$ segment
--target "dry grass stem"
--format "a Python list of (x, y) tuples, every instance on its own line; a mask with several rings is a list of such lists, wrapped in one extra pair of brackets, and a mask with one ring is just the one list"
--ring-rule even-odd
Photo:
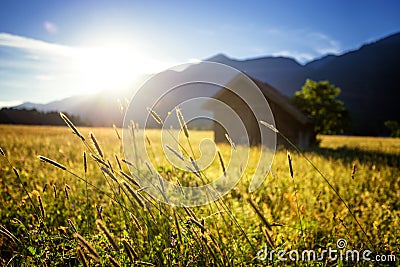
[(264, 121), (260, 121), (261, 124), (270, 129), (276, 133), (279, 133), (278, 129), (273, 126), (273, 125), (268, 123)]
[(119, 248), (115, 240), (112, 236), (105, 224), (104, 225), (102, 221), (98, 219), (97, 221), (96, 219), (96, 224), (99, 229), (104, 235), (107, 239), (109, 243), (110, 243), (114, 250), (118, 252), (119, 250)]
[(80, 245), (84, 247), (90, 254), (94, 259), (98, 261), (100, 260), (100, 256), (99, 254), (87, 240), (83, 237), (77, 233), (75, 233), (74, 236), (78, 241)]
[(109, 168), (109, 165), (102, 159), (97, 156), (97, 155), (90, 153), (89, 156), (90, 154), (90, 158), (91, 156), (94, 160), (108, 168)]
[(137, 256), (134, 250), (131, 246), (126, 240), (122, 240), (122, 243), (131, 262), (132, 264), (134, 261), (136, 257), (137, 259)]
[(117, 155), (115, 153), (115, 158), (117, 162), (118, 167), (122, 172), (122, 167), (119, 159)]
[(60, 115), (61, 117), (68, 126), (72, 129), (73, 133), (77, 135), (82, 141), (85, 141), (85, 138), (83, 136), (78, 130), (75, 126), (69, 119), (66, 115), (61, 112), (60, 111)]
[(112, 265), (112, 266), (116, 267), (120, 267), (120, 264), (116, 261), (117, 260), (112, 257), (113, 256), (107, 255), (107, 256), (107, 257)]
[(121, 142), (121, 138), (118, 132), (118, 130), (115, 124), (113, 124), (113, 128), (117, 136), (117, 137)]
[(184, 162), (185, 162), (185, 160), (182, 154), (175, 150), (175, 149), (168, 145), (165, 145), (165, 147), (178, 157), (178, 158)]
[(118, 183), (118, 180), (117, 179), (112, 172), (108, 169), (104, 167), (99, 168), (105, 173), (113, 180)]
[(264, 224), (268, 229), (268, 230), (272, 230), (271, 226), (268, 222), (267, 220), (257, 206), (249, 197), (248, 200), (248, 201), (256, 213)]
[(289, 165), (290, 176), (293, 178), (294, 178), (293, 171), (292, 162), (291, 157), (289, 152), (287, 152), (288, 163)]
[(88, 266), (88, 261), (85, 254), (84, 254), (82, 250), (78, 247), (77, 252), (78, 250), (78, 256), (80, 260), (80, 261), (84, 267), (88, 267), (89, 265)]
[(85, 150), (83, 153), (83, 157), (84, 171), (85, 175), (87, 172), (87, 158)]
[(351, 178), (354, 179), (354, 178), (356, 171), (356, 165), (354, 162), (352, 170)]
[(127, 179), (133, 184), (136, 186), (140, 187), (139, 183), (132, 177), (125, 173), (126, 172), (120, 171), (120, 174)]
[(159, 125), (163, 125), (163, 122), (159, 115), (152, 109), (148, 107), (147, 108), (147, 109), (150, 114), (153, 118)]
[(39, 155), (38, 158), (42, 161), (52, 165), (63, 170), (66, 170), (67, 168), (61, 164), (55, 161), (43, 156)]
[(218, 153), (218, 155), (220, 163), (221, 166), (224, 174), (225, 177), (226, 175), (226, 171), (223, 159), (221, 154), (219, 150)]
[(37, 196), (37, 197), (39, 205), (39, 209), (41, 213), (42, 218), (45, 219), (45, 211), (42, 200), (40, 195)]
[(145, 206), (143, 202), (140, 198), (136, 192), (135, 194), (135, 192), (128, 183), (124, 182), (123, 183), (125, 187), (126, 187), (129, 192), (140, 206), (143, 208), (145, 207), (143, 206)]
[(225, 133), (225, 136), (231, 146), (235, 151), (236, 149), (236, 145), (235, 144), (227, 133)]
[(189, 132), (186, 124), (182, 113), (180, 109), (181, 108), (176, 108), (176, 112), (178, 119), (179, 122), (182, 130), (183, 130), (186, 137), (187, 138), (189, 138)]
[(104, 155), (102, 150), (95, 136), (91, 131), (89, 134), (89, 135), (94, 146), (95, 146), (96, 150), (101, 158), (104, 158)]
[(67, 222), (71, 228), (74, 233), (78, 233), (77, 229), (71, 219), (67, 219)]

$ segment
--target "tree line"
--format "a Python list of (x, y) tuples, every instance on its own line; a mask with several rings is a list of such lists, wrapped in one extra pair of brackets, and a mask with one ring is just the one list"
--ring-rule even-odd
[[(2, 108), (0, 111), (0, 124), (14, 124), (37, 125), (56, 125), (54, 126), (61, 125), (65, 125), (64, 121), (60, 118), (59, 112), (54, 111), (50, 112), (42, 112), (35, 109), (28, 110), (26, 109)], [(79, 116), (76, 116), (68, 114), (68, 116), (73, 123), (79, 126), (88, 126), (90, 124), (80, 119)]]

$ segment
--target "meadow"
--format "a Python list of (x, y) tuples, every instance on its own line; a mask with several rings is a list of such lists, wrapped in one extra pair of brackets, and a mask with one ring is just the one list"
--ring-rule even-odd
[[(336, 248), (339, 238), (348, 241), (345, 250), (373, 251), (371, 255), (395, 255), (397, 262), (385, 263), (394, 266), (400, 261), (400, 139), (386, 138), (336, 136), (319, 136), (320, 147), (300, 152), (290, 148), (290, 166), (286, 149), (278, 148), (270, 171), (260, 189), (252, 193), (248, 192), (249, 178), (256, 166), (251, 158), (241, 181), (224, 197), (208, 205), (197, 207), (174, 207), (154, 199), (144, 191), (130, 173), (122, 152), (121, 129), (111, 128), (78, 128), (85, 141), (67, 127), (19, 126), (0, 125), (0, 206), (0, 264), (11, 266), (244, 266), (257, 265), (281, 266), (285, 265), (310, 266), (374, 266), (374, 262), (362, 261), (329, 260), (327, 256), (320, 261), (282, 261), (276, 256), (261, 261), (257, 255), (262, 249), (292, 251), (314, 250), (319, 253), (330, 248)], [(196, 173), (175, 168), (163, 157), (157, 129), (149, 132), (147, 145), (159, 174), (172, 180), (191, 184), (196, 178)], [(194, 149), (204, 137), (212, 138), (212, 132), (190, 131), (190, 137)], [(204, 176), (211, 177), (222, 174), (222, 167), (217, 157)], [(217, 144), (223, 158), (228, 165), (230, 144)], [(257, 149), (253, 147), (252, 158), (257, 156)], [(93, 132), (95, 137), (91, 138), (88, 132)], [(194, 158), (199, 152), (195, 148)], [(312, 161), (317, 171), (308, 161)], [(329, 185), (319, 172), (329, 181)]]

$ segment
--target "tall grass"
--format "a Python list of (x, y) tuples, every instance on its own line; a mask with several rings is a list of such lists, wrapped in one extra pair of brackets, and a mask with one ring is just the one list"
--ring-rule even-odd
[[(2, 192), (0, 200), (3, 207), (0, 212), (0, 245), (1, 263), (13, 265), (42, 266), (58, 265), (75, 266), (93, 266), (97, 263), (104, 266), (159, 266), (166, 265), (229, 266), (263, 264), (282, 265), (278, 258), (271, 262), (260, 262), (256, 257), (257, 251), (266, 245), (272, 249), (323, 249), (334, 245), (337, 239), (346, 238), (351, 249), (364, 249), (370, 245), (365, 238), (366, 233), (376, 253), (399, 254), (400, 172), (398, 166), (386, 165), (387, 146), (397, 146), (399, 141), (390, 138), (382, 149), (382, 154), (368, 154), (360, 161), (350, 153), (331, 156), (341, 149), (330, 148), (326, 151), (293, 151), (289, 160), (285, 150), (278, 150), (271, 172), (261, 188), (252, 194), (247, 193), (248, 180), (255, 168), (253, 160), (246, 166), (243, 181), (221, 199), (202, 207), (174, 207), (155, 199), (147, 193), (136, 176), (139, 172), (130, 174), (129, 163), (141, 170), (141, 175), (146, 173), (146, 165), (140, 166), (138, 162), (130, 163), (121, 151), (117, 128), (103, 129), (77, 129), (65, 115), (61, 115), (74, 134), (69, 136), (65, 127), (46, 128), (42, 127), (0, 126), (1, 161), (0, 182)], [(160, 175), (171, 181), (189, 184), (200, 182), (196, 173), (205, 178), (219, 177), (224, 171), (226, 161), (240, 169), (240, 162), (230, 162), (228, 150), (233, 149), (233, 144), (219, 145), (219, 154), (208, 170), (200, 171), (193, 163), (198, 152), (193, 149), (201, 139), (196, 136), (211, 133), (184, 132), (184, 123), (181, 127), (187, 141), (178, 143), (185, 149), (174, 152), (188, 163), (194, 171), (176, 169), (160, 156), (161, 147), (156, 130), (148, 132), (148, 139), (155, 151), (149, 163), (156, 167), (154, 175)], [(54, 197), (52, 190), (43, 190), (46, 184), (68, 191), (69, 197)], [(324, 260), (323, 265), (345, 264)], [(297, 265), (313, 265), (309, 262), (298, 262)], [(330, 179), (328, 185), (319, 172)], [(252, 154), (257, 154), (256, 148), (252, 148)], [(334, 144), (336, 139), (327, 138)], [(359, 231), (361, 224), (365, 233)]]

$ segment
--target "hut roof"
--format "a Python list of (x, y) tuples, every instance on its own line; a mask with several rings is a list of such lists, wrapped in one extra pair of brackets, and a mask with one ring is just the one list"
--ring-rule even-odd
[[(268, 101), (273, 102), (284, 110), (302, 124), (308, 124), (313, 122), (296, 107), (292, 104), (289, 98), (281, 93), (276, 89), (270, 85), (266, 83), (253, 78), (249, 77), (259, 88)], [(228, 91), (220, 89), (213, 97), (213, 98), (222, 100), (227, 92)], [(205, 107), (210, 110), (212, 110), (212, 107), (206, 105)], [(236, 77), (229, 82), (229, 83), (233, 82)]]

